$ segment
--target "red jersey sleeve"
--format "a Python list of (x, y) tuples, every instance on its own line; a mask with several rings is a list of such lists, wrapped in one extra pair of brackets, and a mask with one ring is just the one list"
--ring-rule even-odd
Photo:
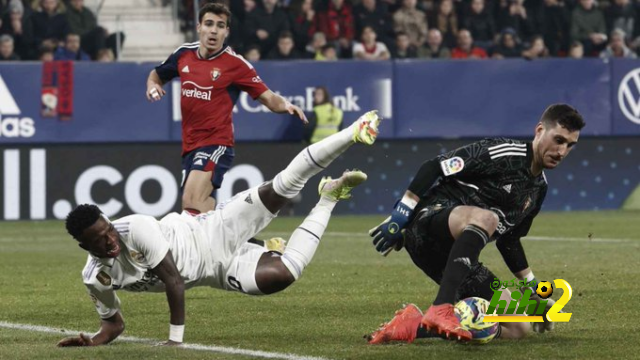
[(237, 86), (243, 91), (247, 92), (254, 100), (269, 89), (263, 82), (253, 67), (251, 67), (242, 75), (235, 79), (233, 83)]

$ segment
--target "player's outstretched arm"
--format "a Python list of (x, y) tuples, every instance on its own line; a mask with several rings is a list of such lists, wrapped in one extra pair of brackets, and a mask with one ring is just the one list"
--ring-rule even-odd
[(146, 97), (150, 102), (154, 102), (160, 100), (166, 93), (162, 86), (163, 82), (154, 68), (150, 73), (147, 80), (147, 84)]
[(184, 282), (175, 264), (170, 249), (162, 261), (156, 267), (152, 269), (152, 273), (156, 275), (165, 284), (166, 290), (167, 300), (169, 304), (170, 312), (170, 330), (169, 341), (165, 342), (164, 345), (178, 345), (183, 342), (185, 311), (185, 306), (184, 293), (185, 289)]
[(59, 347), (86, 346), (94, 346), (107, 344), (116, 339), (124, 330), (125, 326), (124, 321), (120, 313), (118, 311), (116, 314), (109, 318), (101, 320), (101, 325), (100, 330), (96, 334), (92, 336), (82, 333), (75, 337), (66, 338), (60, 341), (57, 345)]
[(259, 101), (273, 112), (278, 113), (288, 113), (297, 116), (304, 124), (308, 124), (308, 121), (302, 109), (297, 106), (292, 104), (283, 97), (275, 93), (270, 90), (267, 90), (258, 97)]

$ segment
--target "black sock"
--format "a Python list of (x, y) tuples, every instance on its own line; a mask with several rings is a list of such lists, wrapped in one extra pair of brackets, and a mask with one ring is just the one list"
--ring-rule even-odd
[(453, 304), (457, 290), (471, 269), (472, 265), (478, 262), (480, 252), (489, 240), (488, 233), (476, 225), (468, 225), (458, 239), (454, 241), (445, 269), (438, 294), (433, 304), (438, 305), (446, 303)]

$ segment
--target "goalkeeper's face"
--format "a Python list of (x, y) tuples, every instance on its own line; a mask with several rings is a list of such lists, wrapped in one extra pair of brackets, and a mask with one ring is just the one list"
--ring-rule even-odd
[(116, 258), (120, 253), (120, 246), (119, 235), (112, 224), (102, 217), (100, 217), (93, 225), (84, 230), (82, 234), (79, 238), (80, 243), (79, 246), (93, 255), (99, 258)]
[(553, 123), (547, 125), (540, 123), (536, 129), (536, 136), (534, 140), (534, 159), (539, 162), (543, 169), (552, 169), (558, 166), (563, 159), (567, 156), (577, 142), (579, 137), (579, 131), (575, 131), (571, 132), (557, 123)]

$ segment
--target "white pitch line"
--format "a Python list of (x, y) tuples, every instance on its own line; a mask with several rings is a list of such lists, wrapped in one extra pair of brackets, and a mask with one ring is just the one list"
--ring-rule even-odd
[[(214, 346), (199, 344), (191, 344), (185, 343), (179, 348), (194, 350), (236, 355), (240, 355), (271, 359), (296, 360), (330, 360), (325, 358), (282, 353), (243, 349), (220, 346)], [(0, 321), (0, 328), (12, 329), (64, 335), (78, 335), (80, 331), (46, 327), (35, 325), (11, 323)], [(145, 343), (151, 345), (159, 344), (160, 340), (144, 338), (140, 338), (127, 336), (120, 336), (116, 341), (132, 342), (139, 343)], [(82, 332), (89, 334), (92, 332)]]
[[(561, 241), (574, 242), (597, 243), (635, 243), (640, 244), (640, 239), (611, 238), (594, 238), (562, 237), (529, 236), (522, 239), (528, 241)], [(323, 236), (338, 237), (370, 237), (366, 232), (325, 232)], [(283, 236), (285, 233), (275, 232), (265, 232), (260, 235), (269, 236)]]

